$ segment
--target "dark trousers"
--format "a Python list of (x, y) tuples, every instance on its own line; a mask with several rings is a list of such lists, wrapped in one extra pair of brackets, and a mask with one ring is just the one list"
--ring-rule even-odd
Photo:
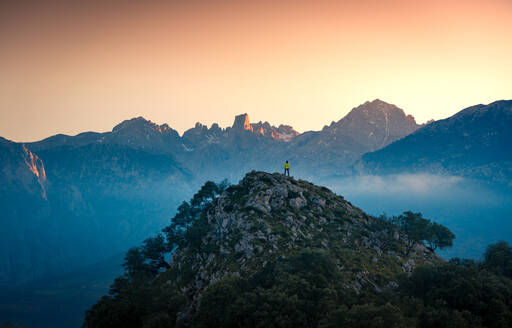
[(288, 174), (286, 175), (290, 176), (289, 169), (285, 169), (284, 171), (284, 175)]

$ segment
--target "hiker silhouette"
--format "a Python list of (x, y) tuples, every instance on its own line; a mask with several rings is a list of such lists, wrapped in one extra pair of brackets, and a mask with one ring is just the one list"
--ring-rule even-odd
[(284, 165), (284, 175), (288, 174), (286, 175), (290, 176), (289, 169), (290, 169), (290, 165), (288, 161), (287, 159)]

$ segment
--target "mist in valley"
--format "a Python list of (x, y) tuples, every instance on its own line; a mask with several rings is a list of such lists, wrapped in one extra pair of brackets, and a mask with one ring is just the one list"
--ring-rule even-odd
[(456, 236), (453, 247), (437, 252), (444, 258), (460, 257), (477, 259), (481, 257), (488, 245), (500, 240), (512, 242), (512, 191), (509, 187), (493, 185), (478, 181), (455, 176), (424, 174), (400, 174), (383, 176), (363, 176), (329, 179), (318, 181), (371, 215), (377, 216), (384, 214), (388, 216), (397, 215), (405, 211), (421, 212), (425, 217), (448, 227)]

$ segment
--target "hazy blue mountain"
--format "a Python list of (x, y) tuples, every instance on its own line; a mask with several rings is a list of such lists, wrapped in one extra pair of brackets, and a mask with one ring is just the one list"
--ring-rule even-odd
[(176, 131), (171, 128), (166, 124), (158, 125), (141, 117), (137, 117), (129, 120), (126, 120), (115, 126), (111, 132), (102, 133), (90, 132), (81, 133), (75, 136), (59, 135), (53, 136), (37, 142), (27, 143), (27, 147), (36, 152), (42, 150), (66, 146), (70, 148), (80, 147), (91, 144), (115, 144), (122, 145), (151, 152), (162, 153), (172, 152), (178, 150), (182, 147), (180, 137)]
[(382, 174), (412, 172), (425, 172), (441, 174), (451, 174), (487, 180), (511, 185), (512, 177), (512, 152), (510, 148), (512, 144), (512, 100), (502, 100), (486, 105), (478, 105), (467, 108), (449, 118), (431, 123), (408, 136), (380, 150), (364, 155), (356, 167), (359, 171), (375, 174)]
[(36, 152), (47, 149), (55, 148), (64, 146), (73, 147), (78, 147), (93, 143), (98, 142), (105, 133), (89, 132), (85, 132), (74, 136), (60, 134), (46, 138), (40, 141), (25, 143), (25, 145), (33, 151)]
[[(28, 245), (38, 242), (37, 230), (49, 216), (50, 209), (47, 198), (47, 188), (48, 182), (42, 160), (23, 145), (11, 142), (0, 137), (0, 197), (1, 218), (0, 241), (0, 286), (16, 280), (29, 280), (34, 278), (36, 272), (26, 267), (30, 263), (38, 262), (39, 258), (33, 258), (33, 247)], [(45, 272), (46, 268), (38, 268), (39, 273)]]
[(28, 150), (26, 146), (2, 140), (0, 146), (0, 162), (3, 168), (0, 172), (0, 201), (2, 208), (2, 228), (0, 234), (0, 285), (21, 283), (51, 274), (68, 271), (76, 267), (97, 261), (129, 247), (143, 238), (149, 232), (155, 231), (165, 225), (180, 201), (189, 194), (191, 173), (180, 166), (170, 154), (157, 154), (119, 144), (92, 143), (84, 145), (67, 141), (64, 145), (51, 148), (41, 147), (37, 155)]

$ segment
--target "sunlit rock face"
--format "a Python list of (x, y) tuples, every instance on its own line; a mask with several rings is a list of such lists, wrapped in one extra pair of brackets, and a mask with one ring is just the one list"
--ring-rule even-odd
[(300, 133), (294, 130), (291, 126), (285, 125), (281, 125), (278, 127), (272, 126), (267, 122), (261, 122), (261, 121), (257, 123), (252, 123), (253, 131), (257, 134), (284, 142), (289, 142)]
[(253, 127), (251, 126), (248, 114), (242, 114), (236, 116), (232, 128), (234, 131), (238, 131), (242, 130), (253, 131)]
[(0, 179), (2, 182), (0, 188), (4, 193), (9, 194), (18, 192), (25, 192), (37, 197), (41, 197), (46, 199), (46, 185), (47, 179), (44, 165), (41, 159), (31, 151), (27, 149), (25, 145), (12, 142), (0, 137), (0, 161), (2, 169), (0, 172)]

